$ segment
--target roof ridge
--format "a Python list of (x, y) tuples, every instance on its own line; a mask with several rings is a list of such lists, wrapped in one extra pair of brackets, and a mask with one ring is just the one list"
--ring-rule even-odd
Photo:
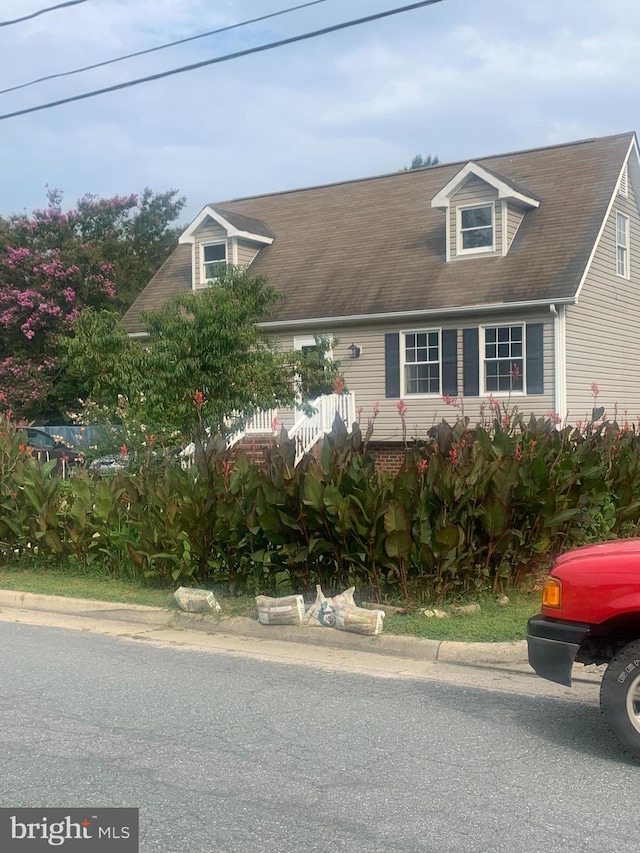
[(433, 171), (454, 166), (463, 165), (470, 162), (481, 162), (489, 160), (550, 150), (608, 141), (619, 138), (632, 138), (636, 135), (634, 130), (600, 137), (592, 137), (579, 140), (500, 153), (478, 157), (467, 158), (412, 170), (408, 169), (340, 181), (335, 181), (321, 184), (305, 186), (247, 196), (243, 196), (207, 203), (207, 207), (220, 207), (226, 204), (230, 204), (257, 199), (280, 196), (329, 188), (414, 174), (418, 172)]

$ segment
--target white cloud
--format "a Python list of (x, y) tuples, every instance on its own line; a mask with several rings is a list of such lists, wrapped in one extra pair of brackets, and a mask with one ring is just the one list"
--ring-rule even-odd
[[(406, 164), (416, 152), (437, 154), (446, 161), (631, 129), (639, 112), (640, 3), (635, 0), (538, 0), (534, 3), (448, 0), (435, 6), (329, 36), (5, 122), (0, 122), (0, 213), (43, 204), (45, 182), (63, 187), (69, 201), (88, 191), (110, 194), (136, 191), (148, 184), (157, 190), (175, 186), (188, 195), (192, 211), (212, 200), (389, 171)], [(0, 78), (4, 85), (94, 62), (262, 14), (286, 5), (262, 0), (95, 0), (0, 31)], [(350, 0), (349, 4), (330, 2), (227, 34), (0, 97), (0, 113), (198, 60), (390, 7), (388, 0)], [(41, 0), (3, 0), (3, 20), (43, 6)]]

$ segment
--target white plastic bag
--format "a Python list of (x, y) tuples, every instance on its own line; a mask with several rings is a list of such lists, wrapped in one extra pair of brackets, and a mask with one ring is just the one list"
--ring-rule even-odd
[(335, 609), (333, 599), (326, 599), (319, 584), (316, 588), (317, 593), (315, 602), (306, 612), (302, 621), (303, 625), (309, 627), (335, 627)]

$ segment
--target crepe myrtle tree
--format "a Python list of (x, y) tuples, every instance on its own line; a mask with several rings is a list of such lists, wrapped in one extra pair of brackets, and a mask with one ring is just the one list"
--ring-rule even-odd
[(88, 195), (78, 201), (76, 208), (63, 212), (61, 191), (47, 190), (47, 208), (0, 219), (0, 386), (15, 414), (21, 418), (43, 419), (56, 415), (78, 394), (67, 379), (61, 382), (59, 342), (69, 333), (80, 312), (87, 307), (121, 310), (127, 306), (175, 246), (176, 236), (168, 224), (178, 216), (185, 200), (174, 198), (175, 191), (159, 194), (146, 189), (140, 195), (118, 196), (108, 199)]
[(113, 314), (90, 312), (80, 316), (75, 324), (73, 338), (66, 342), (65, 371), (80, 378), (83, 393), (93, 401), (112, 406), (116, 417), (126, 404), (128, 417), (135, 417), (146, 433), (158, 436), (178, 433), (203, 440), (205, 435), (227, 435), (240, 429), (256, 411), (292, 405), (308, 405), (307, 394), (332, 393), (337, 379), (339, 388), (344, 389), (337, 364), (323, 356), (335, 342), (318, 337), (316, 349), (310, 352), (282, 352), (276, 341), (264, 333), (258, 324), (267, 318), (282, 297), (260, 277), (251, 277), (246, 270), (230, 266), (220, 273), (215, 284), (197, 293), (186, 292), (175, 296), (162, 309), (143, 314), (148, 337), (143, 343), (129, 339), (119, 327)]

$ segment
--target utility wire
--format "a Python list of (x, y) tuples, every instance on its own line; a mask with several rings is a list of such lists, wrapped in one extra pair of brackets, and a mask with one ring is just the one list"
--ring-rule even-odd
[(0, 27), (7, 26), (23, 22), (53, 11), (67, 7), (78, 5), (88, 1), (86, 0), (68, 0), (57, 5), (45, 8), (16, 19), (0, 22)]
[(0, 121), (85, 99), (135, 86), (144, 83), (152, 81), (253, 54), (270, 50), (363, 24), (432, 5), (443, 0), (422, 0), (422, 1), (327, 27), (314, 31), (203, 61), (141, 78), (58, 100), (49, 102), (9, 113), (0, 115)]
[[(299, 5), (210, 31), (192, 36), (154, 47), (68, 71), (49, 75), (24, 83), (0, 90), (0, 95), (28, 87), (49, 80), (73, 75), (122, 61), (179, 45), (249, 25), (322, 3), (328, 0), (313, 0)], [(78, 0), (83, 3), (86, 0)]]

